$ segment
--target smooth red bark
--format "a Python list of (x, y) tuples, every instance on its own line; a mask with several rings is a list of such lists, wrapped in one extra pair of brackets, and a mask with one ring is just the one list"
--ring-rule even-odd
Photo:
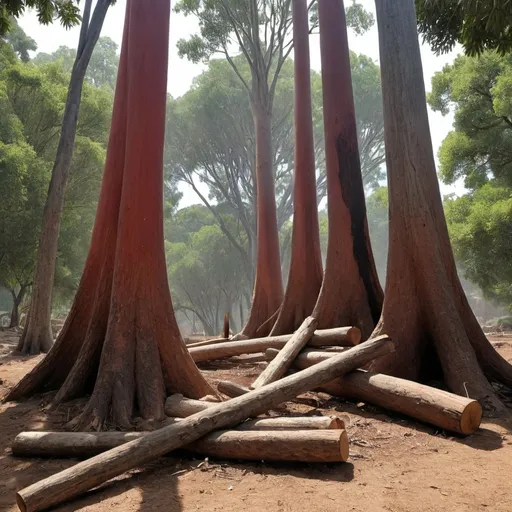
[(326, 160), (328, 211), (328, 244), (324, 280), (313, 315), (319, 322), (319, 328), (328, 328), (351, 324), (360, 328), (364, 339), (370, 335), (379, 317), (382, 303), (382, 291), (378, 279), (370, 243), (357, 139), (357, 132), (351, 78), (349, 52), (344, 5), (342, 0), (318, 0), (322, 71), (324, 124)]
[(14, 399), (45, 389), (60, 388), (55, 403), (94, 391), (87, 406), (76, 422), (78, 428), (100, 428), (108, 418), (120, 426), (127, 426), (130, 422), (135, 404), (139, 414), (146, 418), (162, 418), (166, 392), (179, 392), (191, 397), (201, 397), (212, 392), (191, 358), (181, 338), (174, 315), (167, 280), (163, 235), (163, 149), (167, 76), (169, 4), (168, 0), (128, 0), (124, 32), (107, 158), (97, 215), (89, 253), (80, 285), (70, 313), (57, 341), (45, 359), (12, 390), (7, 399)]
[(307, 0), (294, 0), (292, 4), (294, 55), (294, 116), (295, 138), (294, 173), (294, 208), (291, 261), (285, 296), (276, 321), (270, 335), (293, 333), (313, 310), (322, 282), (322, 266), (318, 220), (312, 112), (310, 72), (309, 29)]

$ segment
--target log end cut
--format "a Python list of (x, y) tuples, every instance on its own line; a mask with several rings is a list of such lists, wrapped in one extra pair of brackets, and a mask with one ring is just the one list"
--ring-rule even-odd
[(20, 492), (16, 493), (16, 502), (21, 512), (27, 512), (27, 508), (24, 500), (21, 494), (21, 490)]
[(358, 345), (361, 341), (361, 331), (359, 328), (355, 327), (350, 327), (347, 332), (346, 336), (351, 345)]
[(481, 404), (477, 400), (473, 400), (468, 403), (462, 412), (460, 419), (460, 430), (462, 434), (467, 435), (473, 434), (479, 428), (481, 421), (483, 412)]

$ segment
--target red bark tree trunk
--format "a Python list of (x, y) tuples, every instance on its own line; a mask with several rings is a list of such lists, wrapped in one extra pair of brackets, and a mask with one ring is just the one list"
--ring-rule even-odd
[(322, 281), (322, 265), (319, 234), (316, 187), (310, 73), (309, 30), (307, 0), (293, 0), (292, 5), (294, 54), (294, 82), (295, 90), (294, 121), (295, 127), (294, 208), (291, 262), (285, 296), (276, 321), (270, 335), (278, 335), (294, 332), (308, 315), (313, 311)]
[(494, 349), (484, 335), (467, 301), (458, 278), (444, 215), (432, 148), (425, 97), (424, 81), (418, 39), (414, 1), (376, 0), (384, 107), (385, 140), (389, 196), (390, 238), (385, 298), (382, 315), (374, 334), (387, 333), (397, 343), (397, 353), (371, 365), (373, 370), (417, 380), (427, 380), (437, 373), (443, 377), (450, 391), (479, 400), (488, 416), (506, 414), (506, 409), (497, 397), (487, 378), (512, 386), (512, 368)]
[(344, 5), (342, 0), (318, 0), (322, 72), (328, 207), (328, 245), (324, 278), (313, 316), (318, 319), (320, 329), (352, 324), (360, 328), (364, 340), (370, 335), (380, 315), (382, 302), (382, 291), (378, 279), (370, 243), (357, 140), (357, 133), (351, 79), (349, 52)]
[(251, 309), (242, 333), (248, 337), (267, 336), (272, 328), (272, 322), (268, 321), (277, 311), (281, 304), (283, 297), (283, 291), (280, 260), (279, 239), (278, 232), (273, 167), (271, 131), (272, 123), (271, 103), (268, 88), (268, 84), (263, 82), (255, 76), (253, 82), (252, 108), (256, 135), (256, 174), (257, 196), (257, 253), (255, 281)]
[(103, 182), (91, 245), (81, 282), (70, 313), (58, 339), (46, 358), (12, 390), (6, 399), (14, 399), (45, 389), (60, 388), (55, 403), (94, 391), (87, 405), (75, 422), (79, 429), (99, 429), (109, 416), (118, 426), (129, 426), (135, 407), (143, 418), (163, 418), (166, 392), (178, 392), (195, 398), (214, 393), (195, 365), (181, 338), (174, 315), (167, 280), (163, 240), (163, 183), (162, 168), (167, 76), (169, 4), (168, 0), (128, 0), (111, 130)]

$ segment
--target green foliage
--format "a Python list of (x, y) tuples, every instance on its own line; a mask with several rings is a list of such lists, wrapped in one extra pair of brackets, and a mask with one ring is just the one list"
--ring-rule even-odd
[(486, 50), (496, 50), (502, 54), (508, 54), (512, 49), (512, 2), (505, 0), (501, 1), (491, 0), (416, 0), (416, 7), (419, 29), (436, 53), (448, 52), (453, 49), (456, 43), (460, 43), (468, 55), (480, 54)]
[[(97, 42), (90, 59), (85, 78), (88, 82), (97, 87), (107, 86), (114, 90), (116, 81), (119, 58), (118, 53), (118, 46), (110, 37), (100, 37)], [(54, 62), (60, 62), (63, 71), (67, 74), (71, 73), (74, 63), (76, 55), (76, 49), (65, 46), (60, 46), (53, 54), (39, 53), (34, 57), (33, 62), (37, 64), (42, 64)]]
[(15, 52), (23, 62), (27, 62), (30, 58), (29, 51), (35, 51), (37, 47), (35, 40), (28, 36), (18, 24), (15, 18), (10, 18), (10, 29), (3, 37), (12, 47)]
[[(206, 207), (196, 205), (178, 211), (169, 222), (171, 228), (167, 236), (170, 237), (166, 243), (168, 270), (175, 310), (197, 315), (209, 335), (219, 334), (223, 316), (226, 311), (231, 312), (233, 307), (242, 299), (244, 278), (242, 265), (240, 259), (230, 246), (229, 242)], [(226, 219), (227, 223), (234, 220)]]
[(4, 34), (13, 29), (14, 25), (11, 18), (18, 18), (29, 8), (36, 10), (39, 22), (46, 25), (51, 23), (57, 18), (65, 28), (70, 28), (80, 22), (80, 10), (78, 1), (70, 0), (5, 0), (0, 5), (0, 34)]
[(501, 56), (494, 52), (486, 52), (479, 58), (461, 56), (434, 76), (432, 82), (432, 91), (428, 98), (429, 103), (433, 109), (445, 114), (454, 109), (455, 115), (454, 129), (444, 141), (439, 151), (440, 175), (445, 183), (452, 183), (464, 177), (466, 188), (475, 189), (494, 179), (507, 186), (512, 186), (512, 55)]
[[(69, 77), (60, 64), (53, 62), (39, 65), (21, 62), (14, 53), (11, 45), (2, 41), (0, 48), (0, 188), (2, 195), (0, 206), (0, 284), (11, 290), (30, 285), (33, 274), (43, 208), (58, 142)], [(87, 252), (104, 162), (112, 105), (112, 90), (94, 87), (86, 83), (83, 92), (82, 106), (73, 158), (70, 181), (66, 194), (64, 212), (62, 220), (56, 275), (55, 302), (67, 302), (74, 291)]]
[(509, 254), (512, 246), (512, 189), (488, 183), (473, 193), (459, 198), (445, 200), (445, 211), (452, 243), (456, 257), (463, 267), (467, 278), (481, 287), (486, 297), (498, 301), (512, 311), (512, 259)]

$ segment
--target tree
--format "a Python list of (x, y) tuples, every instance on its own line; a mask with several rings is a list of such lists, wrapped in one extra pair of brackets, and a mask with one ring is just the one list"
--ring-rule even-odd
[(443, 71), (435, 74), (432, 80), (432, 91), (428, 98), (429, 103), (433, 110), (446, 114), (451, 110), (455, 111), (454, 130), (450, 132), (442, 144), (439, 152), (440, 170), (441, 177), (445, 183), (452, 184), (460, 178), (464, 178), (466, 188), (474, 190), (493, 179), (506, 186), (512, 186), (512, 55), (500, 56), (495, 52), (485, 52), (479, 57), (458, 56), (453, 64), (444, 67)]
[(35, 354), (48, 351), (52, 344), (53, 338), (51, 330), (51, 301), (58, 243), (59, 231), (66, 187), (71, 166), (83, 85), (85, 74), (92, 52), (97, 41), (111, 0), (98, 0), (91, 17), (92, 0), (86, 0), (84, 10), (76, 58), (71, 75), (59, 142), (45, 206), (33, 283), (30, 307), (26, 324), (17, 348), (20, 352)]
[(473, 193), (462, 197), (445, 200), (445, 210), (451, 240), (457, 260), (463, 266), (465, 276), (482, 289), (486, 298), (497, 301), (512, 311), (512, 267), (510, 255), (510, 249), (512, 242), (512, 189), (507, 187), (500, 187), (495, 184), (488, 183)]
[(213, 392), (196, 367), (181, 338), (174, 315), (166, 275), (163, 233), (163, 181), (162, 177), (168, 52), (169, 1), (157, 0), (150, 3), (140, 0), (128, 0), (119, 71), (105, 172), (91, 245), (80, 285), (71, 310), (52, 350), (7, 396), (11, 400), (44, 389), (59, 389), (54, 403), (90, 393), (92, 383), (94, 387), (87, 405), (74, 423), (78, 429), (101, 428), (107, 419), (121, 427), (129, 427), (135, 406), (143, 418), (162, 418), (166, 390), (197, 398)]
[(507, 411), (497, 397), (488, 378), (512, 386), (512, 368), (493, 348), (483, 333), (468, 303), (458, 278), (447, 230), (436, 173), (429, 128), (420, 52), (417, 34), (414, 1), (376, 0), (383, 93), (387, 170), (389, 197), (389, 252), (385, 295), (382, 315), (374, 334), (385, 333), (395, 340), (396, 353), (372, 364), (374, 370), (411, 379), (426, 379), (441, 375), (450, 391), (477, 399), (484, 405), (487, 414), (501, 414)]
[(322, 266), (318, 224), (312, 108), (311, 101), (308, 10), (306, 0), (295, 0), (292, 4), (295, 78), (294, 85), (295, 94), (294, 117), (295, 136), (294, 177), (294, 212), (291, 257), (289, 275), (284, 299), (270, 334), (275, 335), (294, 332), (308, 315), (312, 312), (322, 281)]
[(510, 36), (512, 29), (512, 5), (508, 2), (497, 2), (493, 0), (438, 0), (434, 1), (416, 0), (417, 17), (419, 29), (436, 53), (451, 51), (457, 42), (463, 45), (465, 52), (470, 55), (481, 54), (485, 49), (497, 50), (504, 55), (512, 50), (512, 40)]
[[(85, 76), (85, 80), (97, 87), (109, 86), (113, 91), (115, 85), (119, 59), (117, 54), (118, 46), (110, 37), (100, 37), (99, 38), (93, 50)], [(64, 46), (60, 46), (53, 54), (39, 53), (34, 57), (33, 62), (39, 64), (59, 60), (61, 61), (63, 70), (67, 73), (71, 74), (76, 56), (76, 49), (71, 48)]]
[(13, 49), (23, 62), (27, 62), (30, 58), (29, 51), (34, 51), (37, 49), (37, 45), (34, 39), (28, 36), (19, 25), (13, 16), (9, 21), (10, 28), (8, 32), (4, 34), (3, 38), (11, 45)]
[(380, 314), (382, 294), (375, 267), (369, 237), (363, 186), (357, 141), (355, 113), (352, 90), (346, 22), (343, 1), (318, 0), (324, 103), (324, 120), (328, 208), (328, 246), (323, 283), (313, 314), (318, 320), (320, 329), (354, 324), (360, 328), (365, 339), (370, 335)]
[(26, 8), (34, 8), (37, 12), (39, 22), (46, 25), (51, 23), (57, 18), (64, 27), (68, 28), (79, 23), (80, 19), (80, 10), (78, 5), (78, 1), (42, 0), (10, 0), (7, 2), (3, 2), (0, 8), (0, 34), (4, 34), (13, 29), (14, 23), (13, 18), (19, 18), (24, 12)]

